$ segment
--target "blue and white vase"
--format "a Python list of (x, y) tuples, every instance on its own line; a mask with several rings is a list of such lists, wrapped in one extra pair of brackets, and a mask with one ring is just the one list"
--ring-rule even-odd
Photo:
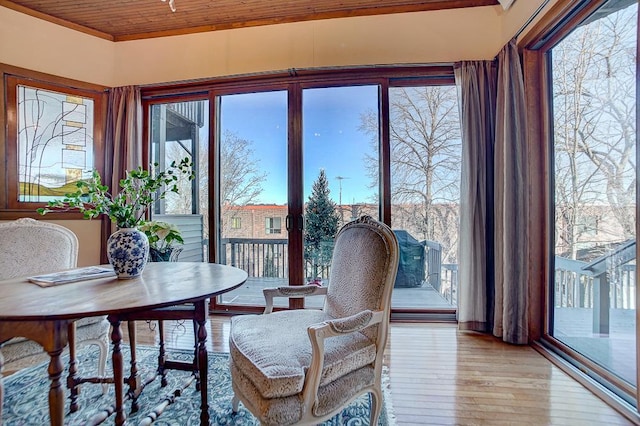
[(135, 228), (121, 228), (109, 236), (107, 243), (107, 253), (108, 259), (119, 279), (129, 279), (137, 277), (141, 275), (148, 261), (149, 251), (149, 244), (147, 236), (141, 231)]

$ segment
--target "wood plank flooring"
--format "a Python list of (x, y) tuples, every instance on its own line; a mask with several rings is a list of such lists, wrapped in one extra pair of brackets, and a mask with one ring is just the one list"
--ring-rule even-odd
[[(490, 336), (458, 331), (456, 325), (436, 323), (423, 324), (392, 322), (384, 361), (389, 369), (392, 403), (398, 425), (628, 425), (633, 424), (530, 347), (505, 344)], [(194, 340), (191, 322), (165, 322), (165, 343), (168, 348), (193, 348)], [(214, 316), (208, 321), (208, 350), (228, 352), (229, 317)], [(155, 345), (158, 340), (156, 323), (136, 322), (137, 343), (141, 345)], [(5, 375), (11, 372), (11, 365), (6, 365)], [(124, 341), (127, 342), (126, 327), (123, 325)]]
[[(530, 347), (504, 344), (492, 337), (475, 333), (459, 332), (455, 324), (422, 324), (393, 322), (391, 327), (385, 362), (389, 369), (392, 403), (398, 425), (628, 425), (632, 423), (559, 369)], [(215, 316), (210, 319), (208, 346), (211, 351), (228, 351), (229, 317)], [(193, 348), (191, 323), (176, 327), (167, 324), (165, 332), (167, 347)], [(154, 344), (158, 337), (145, 322), (139, 322), (136, 327), (138, 344)]]

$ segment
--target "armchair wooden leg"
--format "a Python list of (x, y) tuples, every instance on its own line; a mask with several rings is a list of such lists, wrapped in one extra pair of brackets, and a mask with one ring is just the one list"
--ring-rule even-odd
[(67, 387), (70, 393), (69, 397), (70, 401), (70, 412), (76, 412), (79, 408), (79, 399), (80, 385), (86, 382), (97, 383), (101, 383), (103, 396), (108, 392), (108, 384), (112, 381), (105, 376), (106, 364), (109, 350), (106, 338), (100, 338), (85, 340), (84, 344), (97, 345), (99, 349), (99, 353), (97, 361), (97, 377), (83, 378), (78, 375), (78, 366), (77, 355), (76, 336), (77, 332), (76, 327), (76, 323), (73, 322), (68, 325), (67, 331), (69, 344), (69, 370), (67, 378)]
[[(106, 379), (105, 373), (106, 369), (106, 365), (108, 354), (108, 345), (106, 341), (102, 339), (91, 340), (91, 343), (95, 343), (99, 348), (99, 353), (98, 366), (97, 371), (98, 377)], [(101, 384), (102, 388), (102, 394), (105, 395), (108, 390), (108, 382), (105, 381)]]
[(239, 408), (239, 403), (240, 401), (238, 397), (234, 394), (232, 400), (232, 411), (234, 414), (238, 412)]
[(382, 406), (382, 402), (383, 396), (379, 389), (375, 389), (370, 392), (371, 413), (370, 414), (370, 425), (374, 426), (378, 424), (378, 421), (380, 414)]

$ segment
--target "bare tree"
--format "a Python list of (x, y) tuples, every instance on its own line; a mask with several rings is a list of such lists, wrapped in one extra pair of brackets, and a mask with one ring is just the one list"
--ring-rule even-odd
[[(417, 238), (440, 242), (444, 250), (442, 257), (444, 261), (453, 263), (456, 257), (458, 233), (458, 212), (461, 152), (460, 129), (455, 88), (447, 85), (392, 89), (390, 103), (391, 165), (392, 226), (406, 229)], [(369, 133), (377, 144), (378, 119), (376, 113), (369, 112), (361, 118), (361, 129)], [(378, 185), (378, 169), (377, 158), (367, 157), (367, 163), (372, 185)]]
[(238, 135), (227, 130), (224, 132), (220, 150), (220, 165), (221, 169), (220, 182), (220, 195), (223, 235), (229, 232), (231, 224), (231, 218), (238, 208), (255, 202), (263, 190), (262, 185), (268, 175), (259, 168), (259, 159), (255, 158), (251, 141), (242, 138)]
[[(220, 153), (220, 193), (223, 235), (228, 232), (230, 225), (230, 219), (238, 207), (255, 202), (263, 190), (262, 184), (266, 179), (266, 173), (260, 172), (259, 161), (255, 157), (251, 141), (242, 138), (233, 132), (226, 131), (223, 135)], [(193, 162), (198, 164), (197, 187), (199, 194), (199, 211), (202, 215), (205, 228), (205, 236), (208, 236), (209, 200), (209, 168), (208, 164), (209, 152), (208, 141), (204, 140), (201, 144), (199, 158)], [(179, 184), (179, 192), (175, 194), (168, 194), (166, 202), (166, 212), (172, 214), (190, 214), (192, 210), (191, 182), (183, 179)], [(186, 153), (182, 145), (173, 142), (167, 148), (167, 159), (171, 161), (177, 159), (184, 158)]]
[[(580, 247), (623, 240), (635, 236), (635, 166), (635, 92), (628, 89), (635, 86), (635, 17), (628, 11), (620, 11), (580, 27), (553, 49), (555, 177), (556, 217), (556, 251), (575, 259)], [(616, 232), (611, 231), (608, 235), (597, 235), (597, 225), (606, 218), (615, 221)]]

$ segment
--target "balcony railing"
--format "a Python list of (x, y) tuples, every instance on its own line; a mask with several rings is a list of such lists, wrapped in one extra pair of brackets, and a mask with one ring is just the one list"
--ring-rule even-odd
[(260, 239), (238, 238), (230, 238), (228, 239), (222, 239), (222, 250), (221, 263), (240, 268), (246, 271), (250, 277), (286, 278), (288, 275), (288, 239)]
[[(286, 278), (288, 274), (288, 239), (262, 239), (240, 238), (221, 239), (222, 251), (221, 263), (241, 268), (246, 271), (251, 278)], [(423, 286), (430, 285), (453, 307), (457, 304), (458, 264), (440, 264), (440, 254), (434, 252), (438, 248), (429, 246), (423, 271), (428, 271), (428, 277), (417, 277)], [(313, 279), (317, 275), (324, 279), (328, 278), (330, 270), (329, 266), (323, 265), (320, 270), (316, 268), (315, 275), (308, 267), (307, 277)]]
[(194, 123), (199, 127), (202, 127), (204, 124), (204, 117), (205, 105), (204, 101), (190, 101), (186, 102), (171, 103), (167, 104), (167, 108), (179, 114), (186, 119)]
[(593, 332), (599, 334), (609, 334), (610, 309), (634, 310), (636, 302), (636, 266), (635, 261), (636, 241), (632, 240), (622, 244), (614, 251), (591, 262), (568, 259), (555, 256), (555, 308), (587, 308), (593, 310)]
[[(635, 309), (636, 287), (635, 241), (630, 241), (621, 245), (617, 250), (590, 263), (555, 256), (555, 302), (557, 308), (586, 308), (594, 310), (594, 329), (601, 333), (608, 332), (608, 309)], [(266, 239), (232, 238), (222, 240), (222, 263), (238, 267), (248, 272), (250, 278), (288, 278), (288, 239)], [(425, 244), (424, 268), (420, 268), (428, 276), (416, 278), (424, 285), (430, 285), (452, 306), (457, 306), (458, 284), (458, 264), (440, 264), (439, 243)], [(325, 267), (321, 278), (328, 278), (329, 268)], [(306, 276), (315, 278), (310, 271)]]
[(453, 306), (457, 306), (458, 282), (458, 264), (441, 264), (441, 277), (439, 289), (440, 295)]
[(604, 271), (593, 271), (588, 268), (590, 263), (555, 256), (555, 301), (556, 307), (594, 308), (594, 283), (605, 274), (609, 285), (610, 305), (611, 309), (635, 309), (636, 285), (636, 264), (619, 265)]

